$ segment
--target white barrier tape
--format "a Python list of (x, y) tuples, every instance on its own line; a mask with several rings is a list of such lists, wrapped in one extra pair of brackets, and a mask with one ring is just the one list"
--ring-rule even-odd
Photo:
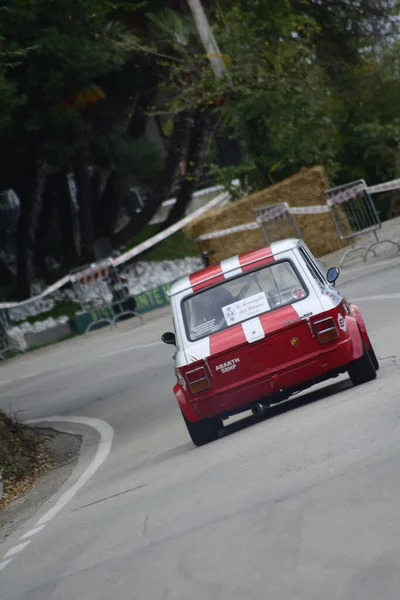
[(290, 206), (286, 202), (279, 205), (272, 206), (268, 207), (263, 207), (262, 209), (258, 209), (258, 213), (256, 221), (259, 223), (268, 222), (276, 219), (285, 214), (290, 212)]
[(325, 192), (326, 203), (329, 208), (335, 205), (338, 205), (350, 200), (364, 192), (369, 190), (365, 185), (356, 185), (348, 189), (340, 192)]
[(227, 235), (240, 232), (259, 229), (261, 223), (268, 222), (278, 219), (282, 214), (320, 214), (330, 212), (328, 207), (323, 205), (319, 206), (299, 207), (290, 207), (287, 203), (283, 203), (283, 206), (275, 207), (276, 206), (267, 207), (263, 213), (257, 217), (256, 221), (204, 234), (194, 239), (194, 241), (204, 241), (218, 238)]
[[(194, 240), (199, 241), (213, 239), (232, 233), (258, 229), (259, 223), (272, 221), (286, 212), (294, 215), (307, 214), (319, 214), (329, 212), (329, 207), (345, 202), (359, 195), (363, 190), (372, 194), (400, 189), (400, 178), (384, 183), (369, 187), (362, 185), (357, 185), (344, 191), (335, 193), (334, 190), (325, 193), (326, 201), (326, 206), (298, 207), (289, 207), (286, 202), (284, 207), (272, 207), (268, 214), (257, 217), (257, 222), (249, 223), (203, 235)], [(140, 254), (184, 227), (189, 223), (224, 201), (229, 199), (229, 193), (222, 193), (204, 206), (167, 229), (125, 253), (110, 263), (118, 266)], [(16, 308), (43, 298), (67, 284), (75, 281), (85, 275), (88, 270), (72, 275), (67, 275), (47, 288), (42, 293), (21, 302), (12, 302), (0, 303), (0, 309)], [(98, 268), (97, 264), (91, 271), (95, 273)]]
[(42, 293), (21, 302), (12, 302), (0, 303), (0, 310), (18, 307), (43, 298), (67, 284), (71, 283), (90, 275), (92, 276), (101, 271), (106, 264), (109, 268), (110, 265), (118, 266), (148, 249), (167, 238), (194, 220), (219, 204), (230, 198), (229, 193), (224, 192), (199, 209), (170, 227), (123, 254), (116, 259), (105, 261), (95, 264), (91, 267), (64, 277), (47, 288)]
[(375, 185), (367, 188), (368, 192), (372, 194), (400, 189), (400, 179), (396, 179), (385, 183)]
[(329, 207), (343, 203), (357, 197), (361, 192), (365, 191), (371, 194), (380, 193), (400, 189), (400, 179), (398, 179), (368, 187), (362, 184), (351, 187), (346, 190), (336, 192), (333, 190), (325, 193), (326, 201)]
[(241, 232), (249, 230), (255, 230), (260, 228), (257, 222), (252, 222), (250, 223), (244, 224), (221, 230), (202, 235), (196, 238), (195, 237), (195, 241), (202, 241), (209, 240), (224, 236), (229, 234)]
[(318, 214), (328, 213), (330, 212), (329, 207), (325, 205), (320, 205), (322, 206), (299, 207), (291, 207), (289, 213), (295, 215)]
[[(221, 192), (224, 190), (224, 186), (220, 185), (216, 185), (211, 187), (196, 191), (193, 195), (193, 199), (196, 199), (208, 194), (216, 192)], [(163, 207), (167, 207), (176, 204), (176, 198), (171, 198), (164, 201), (162, 204)], [(240, 187), (240, 179), (236, 179), (231, 182), (232, 187)]]
[(42, 298), (59, 289), (65, 285), (71, 282), (71, 277), (72, 276), (68, 275), (59, 280), (47, 288), (42, 293), (20, 302), (12, 302), (0, 303), (0, 309), (14, 308), (18, 306), (22, 306), (31, 302), (37, 301)]
[(142, 243), (138, 246), (126, 252), (114, 260), (114, 265), (118, 266), (140, 254), (178, 231), (194, 220), (207, 212), (230, 197), (228, 193), (224, 192), (202, 207), (190, 215), (179, 221), (170, 227)]

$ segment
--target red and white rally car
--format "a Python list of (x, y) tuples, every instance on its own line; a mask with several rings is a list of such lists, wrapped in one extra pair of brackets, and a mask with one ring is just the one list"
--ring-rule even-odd
[(352, 304), (333, 286), (340, 272), (334, 266), (325, 274), (303, 240), (289, 239), (226, 260), (206, 268), (174, 283), (169, 292), (171, 299), (175, 332), (162, 335), (163, 342), (177, 346), (174, 357), (177, 380), (174, 390), (190, 435), (195, 445), (199, 446), (216, 439), (225, 419), (235, 414), (248, 410), (258, 413), (268, 406), (287, 399), (294, 393), (347, 371), (354, 385), (374, 380), (379, 365), (358, 307)]

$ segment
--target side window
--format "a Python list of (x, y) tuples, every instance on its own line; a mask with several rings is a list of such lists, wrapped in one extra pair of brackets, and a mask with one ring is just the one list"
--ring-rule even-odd
[(304, 248), (299, 247), (299, 251), (309, 270), (312, 276), (323, 290), (326, 286), (326, 282), (321, 272)]

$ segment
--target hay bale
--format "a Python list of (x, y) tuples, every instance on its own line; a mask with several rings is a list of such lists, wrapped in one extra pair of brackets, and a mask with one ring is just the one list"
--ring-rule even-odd
[[(277, 184), (234, 202), (224, 207), (212, 210), (190, 224), (184, 229), (187, 236), (194, 239), (204, 234), (255, 221), (253, 209), (286, 201), (290, 206), (308, 206), (324, 204), (324, 192), (328, 187), (328, 180), (323, 167), (316, 167), (309, 169), (304, 169), (297, 174)], [(317, 257), (339, 249), (347, 245), (339, 239), (331, 216), (327, 214), (305, 215), (296, 216), (296, 220), (304, 240)], [(233, 255), (242, 253), (265, 245), (265, 241), (260, 229), (227, 235), (219, 238), (199, 242), (201, 251), (213, 251), (212, 262), (216, 263)], [(295, 233), (289, 221), (285, 219), (275, 223), (275, 229), (272, 233), (268, 230), (271, 241), (275, 241), (289, 237), (294, 237)]]

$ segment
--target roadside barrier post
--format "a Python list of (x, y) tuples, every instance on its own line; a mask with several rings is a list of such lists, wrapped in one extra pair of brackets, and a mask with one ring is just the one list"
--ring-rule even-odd
[(135, 301), (129, 291), (128, 282), (113, 264), (113, 260), (109, 259), (71, 272), (71, 279), (74, 290), (83, 312), (91, 312), (93, 321), (87, 326), (85, 333), (89, 332), (95, 327), (102, 323), (107, 323), (113, 328), (122, 317), (138, 317), (143, 324), (143, 317), (134, 310), (135, 306)]
[[(341, 240), (349, 240), (351, 247), (345, 251), (341, 259), (340, 266), (342, 267), (344, 262), (349, 255), (355, 251), (364, 250), (364, 263), (368, 255), (371, 251), (376, 256), (375, 247), (380, 244), (387, 243), (394, 245), (400, 250), (400, 245), (392, 240), (380, 240), (377, 233), (381, 226), (381, 222), (373, 201), (371, 195), (372, 188), (368, 188), (366, 182), (361, 179), (344, 185), (329, 189), (325, 193), (325, 201), (331, 213), (336, 229)], [(371, 244), (365, 245), (360, 245), (356, 239), (371, 232), (374, 236), (374, 240)]]

